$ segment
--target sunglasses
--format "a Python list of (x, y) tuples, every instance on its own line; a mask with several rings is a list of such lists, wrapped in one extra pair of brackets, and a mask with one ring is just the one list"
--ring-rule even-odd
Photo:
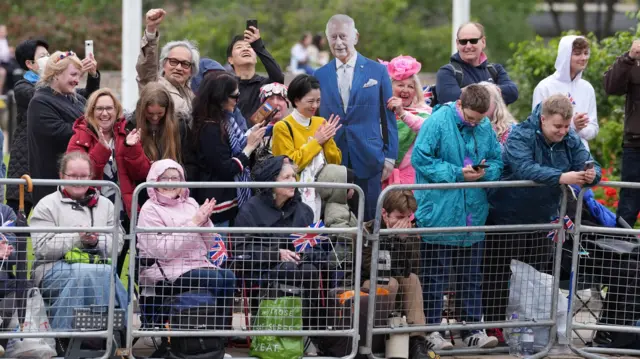
[(463, 46), (467, 45), (469, 43), (473, 44), (471, 45), (475, 45), (483, 38), (474, 38), (470, 39), (458, 39), (459, 44)]
[(181, 61), (177, 59), (173, 58), (167, 58), (167, 60), (172, 67), (177, 67), (179, 63), (183, 69), (189, 69), (192, 67), (192, 63), (188, 61)]
[(228, 97), (237, 101), (238, 100), (240, 96), (240, 92), (237, 92), (237, 93), (229, 95)]

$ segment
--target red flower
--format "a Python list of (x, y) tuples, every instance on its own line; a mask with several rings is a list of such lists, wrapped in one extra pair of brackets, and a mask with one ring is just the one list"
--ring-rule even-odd
[(618, 205), (619, 201), (615, 201), (613, 204), (614, 209), (615, 208), (618, 208)]
[(605, 174), (607, 173), (603, 173), (602, 179), (601, 177), (602, 182), (603, 181), (609, 181), (609, 178), (605, 176), (603, 175)]
[[(597, 201), (601, 204), (606, 206), (606, 203), (604, 199), (598, 199)], [(640, 212), (639, 215), (640, 217)]]
[(609, 197), (615, 197), (617, 194), (617, 192), (615, 188), (607, 187), (605, 190), (605, 195)]

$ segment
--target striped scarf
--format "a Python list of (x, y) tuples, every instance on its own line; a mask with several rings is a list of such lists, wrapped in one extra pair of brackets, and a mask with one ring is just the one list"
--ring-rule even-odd
[[(238, 157), (242, 152), (247, 143), (247, 138), (236, 123), (236, 120), (229, 112), (228, 119), (225, 123), (225, 128), (228, 135), (231, 151), (233, 157)], [(251, 188), (237, 188), (238, 207), (242, 206), (251, 196)], [(248, 167), (244, 167), (242, 171), (234, 176), (234, 182), (250, 182), (250, 171)]]

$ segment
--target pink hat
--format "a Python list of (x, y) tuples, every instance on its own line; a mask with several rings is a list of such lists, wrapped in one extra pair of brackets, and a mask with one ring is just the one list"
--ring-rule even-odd
[(378, 59), (379, 62), (386, 66), (390, 76), (394, 80), (401, 81), (406, 79), (410, 77), (419, 72), (421, 68), (421, 64), (414, 58), (410, 56), (405, 56), (401, 55), (388, 62)]

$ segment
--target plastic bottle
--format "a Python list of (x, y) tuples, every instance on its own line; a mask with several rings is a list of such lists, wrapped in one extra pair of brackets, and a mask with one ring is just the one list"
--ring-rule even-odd
[[(509, 355), (517, 357), (522, 357), (522, 354), (520, 344), (521, 334), (523, 328), (518, 327), (515, 327), (507, 329), (507, 339), (508, 337), (507, 343), (509, 346)], [(514, 312), (511, 316), (510, 321), (514, 322), (519, 321), (518, 313)]]
[(520, 346), (522, 350), (522, 354), (525, 356), (529, 356), (535, 354), (534, 347), (534, 330), (530, 327), (526, 327), (523, 331), (521, 337), (521, 342)]

